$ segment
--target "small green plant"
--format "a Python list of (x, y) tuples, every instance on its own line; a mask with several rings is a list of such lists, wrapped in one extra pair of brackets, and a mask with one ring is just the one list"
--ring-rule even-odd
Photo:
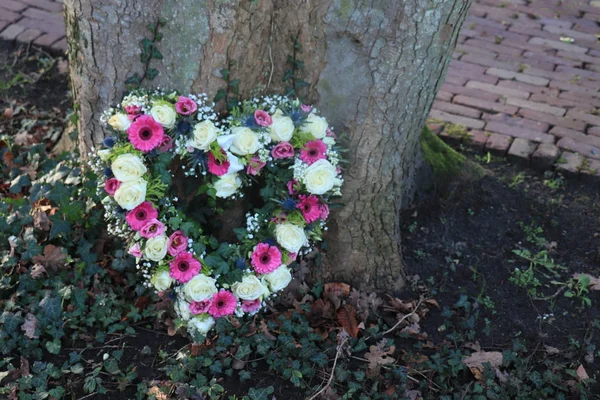
[(589, 293), (589, 288), (591, 280), (590, 276), (585, 274), (580, 274), (579, 276), (571, 278), (566, 282), (552, 281), (553, 284), (561, 286), (559, 290), (564, 290), (564, 296), (568, 298), (573, 298), (579, 300), (582, 306), (582, 307), (591, 306), (592, 302), (590, 298), (588, 297)]
[(545, 248), (548, 243), (546, 239), (543, 235), (544, 232), (542, 227), (536, 226), (534, 224), (526, 225), (522, 222), (518, 222), (519, 227), (524, 231), (526, 241), (540, 248)]
[(525, 181), (525, 174), (522, 172), (520, 172), (514, 176), (510, 184), (509, 185), (510, 188), (515, 188)]
[(510, 282), (521, 288), (526, 289), (529, 295), (536, 297), (538, 296), (538, 289), (543, 285), (536, 276), (533, 267), (530, 267), (525, 270), (521, 270), (520, 268), (516, 268), (513, 270), (509, 279)]

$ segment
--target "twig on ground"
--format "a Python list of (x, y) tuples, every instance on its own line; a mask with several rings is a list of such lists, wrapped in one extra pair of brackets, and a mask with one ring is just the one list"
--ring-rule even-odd
[(329, 378), (326, 384), (316, 393), (307, 400), (314, 400), (330, 386), (333, 380), (337, 363), (339, 357), (342, 351), (343, 347), (345, 343), (348, 339), (348, 336), (346, 336), (337, 347), (337, 349), (331, 373)]

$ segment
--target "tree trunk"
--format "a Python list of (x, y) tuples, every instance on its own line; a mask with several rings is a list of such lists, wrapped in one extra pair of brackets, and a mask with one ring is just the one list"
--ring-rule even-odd
[(441, 84), (462, 23), (471, 0), (186, 0), (65, 0), (69, 55), (74, 98), (79, 107), (80, 149), (85, 152), (105, 137), (98, 118), (103, 110), (120, 100), (126, 79), (135, 73), (143, 75), (145, 66), (139, 61), (141, 39), (152, 36), (145, 26), (164, 17), (163, 39), (158, 45), (165, 59), (151, 62), (160, 74), (145, 86), (173, 89), (183, 92), (205, 92), (212, 97), (225, 83), (218, 71), (228, 67), (232, 79), (240, 79), (240, 95), (245, 96), (267, 93), (282, 93), (287, 83), (283, 81), (291, 57), (305, 64), (295, 77), (307, 82), (301, 93), (307, 101), (317, 105), (339, 134), (344, 135), (348, 149), (343, 202), (346, 206), (332, 216), (328, 238), (329, 248), (322, 277), (350, 282), (365, 290), (398, 290), (404, 285), (404, 276), (401, 255), (399, 210), (409, 201), (417, 186), (416, 174), (419, 163), (419, 136), (430, 107)]

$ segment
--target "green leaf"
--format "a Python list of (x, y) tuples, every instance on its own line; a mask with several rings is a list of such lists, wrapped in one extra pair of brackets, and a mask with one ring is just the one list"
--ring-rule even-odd
[(71, 232), (71, 224), (67, 221), (63, 219), (61, 215), (57, 214), (49, 217), (52, 222), (52, 226), (49, 235), (49, 239), (51, 240), (59, 236), (65, 238), (67, 234)]
[(147, 71), (146, 76), (149, 80), (153, 80), (159, 73), (155, 68), (149, 68)]
[(274, 387), (270, 386), (266, 388), (250, 388), (248, 395), (249, 396), (251, 400), (270, 400), (268, 396), (274, 392)]
[(104, 369), (109, 373), (113, 375), (120, 373), (120, 369), (118, 365), (117, 360), (113, 358), (110, 359), (104, 362)]
[(48, 293), (40, 302), (39, 305), (43, 311), (45, 316), (49, 320), (54, 321), (58, 321), (61, 319), (62, 315), (61, 298), (52, 296)]
[(52, 354), (59, 354), (61, 349), (61, 343), (59, 339), (54, 339), (53, 341), (49, 341), (45, 343), (45, 346), (48, 351)]

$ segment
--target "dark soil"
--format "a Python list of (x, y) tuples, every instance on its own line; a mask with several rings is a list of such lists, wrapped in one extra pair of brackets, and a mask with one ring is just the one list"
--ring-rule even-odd
[[(489, 296), (488, 307), (482, 307), (483, 317), (489, 319), (491, 328), (488, 333), (482, 320), (477, 327), (477, 340), (482, 348), (500, 350), (510, 348), (513, 338), (520, 337), (532, 344), (532, 349), (545, 345), (555, 347), (575, 363), (586, 355), (586, 346), (573, 347), (573, 339), (585, 344), (594, 342), (592, 325), (600, 319), (600, 291), (590, 291), (591, 307), (582, 307), (578, 299), (565, 298), (562, 293), (548, 301), (535, 300), (523, 289), (510, 282), (509, 278), (515, 267), (526, 269), (527, 262), (513, 253), (514, 249), (528, 249), (534, 253), (543, 249), (529, 242), (522, 226), (542, 227), (550, 256), (559, 264), (567, 268), (557, 280), (565, 282), (575, 273), (587, 273), (596, 277), (600, 276), (600, 193), (598, 183), (582, 182), (577, 179), (556, 180), (556, 176), (546, 176), (498, 161), (483, 165), (484, 177), (463, 177), (441, 196), (434, 192), (422, 205), (403, 213), (403, 247), (408, 275), (415, 275), (434, 288), (433, 293), (441, 307), (451, 307), (463, 295), (482, 300)], [(57, 58), (47, 69), (49, 54), (25, 46), (17, 47), (10, 43), (0, 41), (0, 82), (15, 82), (0, 91), (0, 111), (17, 102), (46, 112), (58, 108), (63, 114), (71, 106), (67, 75), (59, 68), (61, 60)], [(136, 336), (124, 336), (112, 345), (125, 345), (124, 364), (136, 363), (139, 378), (148, 381), (165, 377), (156, 364), (156, 355), (161, 348), (170, 353), (188, 344), (187, 339), (167, 336), (163, 333), (140, 330)], [(276, 397), (288, 399), (303, 398), (302, 394), (289, 383), (268, 370), (266, 364), (264, 370), (256, 373), (251, 381), (241, 385), (236, 379), (226, 379), (220, 382), (231, 393), (246, 393), (249, 387), (274, 385)], [(443, 339), (438, 327), (444, 322), (440, 311), (432, 311), (421, 327), (435, 343)], [(85, 344), (72, 343), (73, 351), (85, 351), (86, 357), (98, 360), (102, 358), (102, 350), (84, 350)], [(600, 364), (592, 355), (585, 367), (590, 375), (595, 374)], [(549, 285), (538, 290), (544, 296), (552, 295), (557, 287), (544, 278), (543, 283)], [(560, 182), (560, 188), (550, 189), (544, 181)], [(132, 388), (121, 397), (127, 398), (136, 391)], [(61, 355), (54, 361), (60, 366)], [(147, 345), (151, 352), (141, 352)]]
[(49, 53), (38, 47), (4, 41), (0, 41), (0, 100), (0, 107), (10, 102), (27, 103), (31, 106), (49, 111), (56, 108), (65, 111), (72, 107), (72, 101), (68, 86), (68, 77), (66, 66), (65, 56), (54, 53)]
[[(562, 293), (548, 301), (536, 301), (523, 289), (510, 282), (509, 277), (515, 268), (526, 269), (529, 263), (512, 252), (516, 249), (528, 249), (535, 253), (541, 249), (528, 242), (522, 225), (543, 228), (543, 237), (548, 241), (546, 248), (555, 262), (567, 268), (555, 280), (565, 282), (575, 273), (587, 273), (596, 277), (600, 276), (600, 190), (597, 182), (583, 182), (576, 178), (563, 180), (560, 189), (551, 189), (544, 182), (558, 177), (540, 174), (499, 161), (483, 165), (486, 174), (481, 178), (462, 179), (440, 198), (435, 195), (419, 207), (404, 213), (403, 249), (408, 274), (418, 274), (422, 280), (432, 282), (439, 291), (435, 296), (442, 306), (452, 306), (462, 294), (479, 299), (489, 296), (495, 305), (484, 309), (483, 316), (491, 321), (491, 335), (483, 334), (483, 324), (479, 325), (477, 339), (485, 349), (510, 349), (512, 339), (519, 337), (536, 346), (548, 345), (566, 352), (574, 339), (582, 342), (594, 343), (592, 324), (597, 323), (600, 316), (600, 291), (590, 291), (591, 307), (583, 308), (578, 300), (566, 298)], [(434, 313), (425, 323), (426, 331), (434, 337), (439, 336), (437, 329), (443, 319)], [(540, 290), (540, 297), (554, 294), (558, 286), (550, 284)], [(600, 364), (596, 359), (593, 365), (586, 365), (588, 372), (597, 371)], [(540, 276), (543, 283), (551, 281)], [(571, 354), (575, 359), (582, 354)]]

